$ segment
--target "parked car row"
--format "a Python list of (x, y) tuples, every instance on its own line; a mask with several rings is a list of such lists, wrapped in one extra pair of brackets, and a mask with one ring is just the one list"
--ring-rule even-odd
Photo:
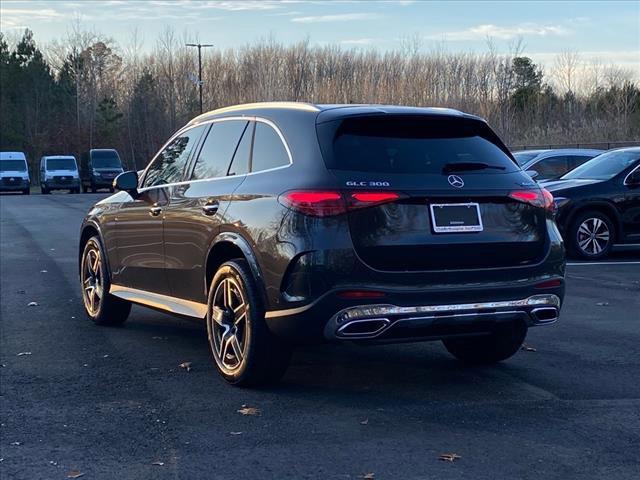
[(543, 187), (552, 192), (557, 209), (556, 220), (570, 254), (587, 259), (598, 259), (607, 256), (615, 245), (640, 245), (640, 146), (609, 151), (582, 149), (536, 150), (520, 151), (513, 154), (520, 166)]
[[(113, 191), (113, 181), (117, 175), (123, 172), (122, 163), (117, 151), (113, 149), (92, 149), (82, 154), (80, 169), (74, 155), (48, 155), (41, 157), (39, 172), (41, 194), (48, 194), (53, 190), (67, 190), (71, 193), (88, 192), (94, 192), (101, 188)], [(19, 191), (26, 195), (30, 194), (31, 180), (27, 161), (23, 152), (0, 152), (0, 191)]]

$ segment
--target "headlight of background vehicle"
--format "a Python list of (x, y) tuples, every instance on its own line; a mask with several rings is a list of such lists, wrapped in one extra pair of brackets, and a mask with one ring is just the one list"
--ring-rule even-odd
[(100, 176), (100, 172), (98, 172), (98, 171), (94, 169), (93, 172), (92, 170), (93, 175), (98, 176)]

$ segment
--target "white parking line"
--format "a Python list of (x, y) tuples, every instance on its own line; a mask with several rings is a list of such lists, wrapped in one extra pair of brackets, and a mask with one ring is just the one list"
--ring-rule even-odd
[(584, 266), (605, 265), (631, 265), (640, 264), (640, 261), (620, 261), (618, 262), (612, 261), (608, 262), (568, 262), (567, 265), (570, 266)]

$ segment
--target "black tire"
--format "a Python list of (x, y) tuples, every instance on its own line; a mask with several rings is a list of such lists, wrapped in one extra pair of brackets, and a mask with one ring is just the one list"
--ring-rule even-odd
[[(567, 247), (569, 251), (573, 256), (585, 259), (596, 260), (608, 256), (612, 249), (615, 239), (615, 226), (612, 220), (604, 213), (597, 211), (586, 211), (579, 214), (573, 220), (568, 231)], [(591, 235), (591, 230), (595, 230), (595, 234)]]
[[(280, 340), (269, 330), (264, 318), (264, 306), (251, 271), (245, 260), (238, 259), (224, 263), (217, 271), (211, 283), (208, 296), (207, 325), (208, 338), (211, 351), (218, 372), (228, 383), (238, 386), (254, 386), (274, 383), (281, 379), (289, 365), (292, 351), (291, 346)], [(235, 297), (236, 314), (231, 309), (235, 307), (233, 299), (228, 302), (225, 286), (230, 289)], [(224, 302), (221, 306), (221, 288)]]
[(25, 195), (30, 195), (30, 189), (26, 189), (22, 191), (22, 194)]
[[(83, 302), (86, 314), (95, 324), (112, 326), (122, 324), (127, 319), (131, 309), (131, 303), (109, 294), (110, 281), (108, 272), (105, 263), (106, 258), (99, 237), (95, 236), (90, 238), (84, 246), (80, 268), (80, 280)], [(99, 264), (98, 267), (90, 267), (95, 258), (96, 251)], [(88, 290), (93, 287), (93, 298)]]
[(528, 328), (524, 322), (510, 322), (501, 324), (495, 328), (493, 332), (489, 335), (473, 337), (444, 339), (443, 342), (447, 350), (454, 356), (465, 363), (472, 364), (489, 364), (496, 363), (509, 358), (515, 354), (520, 348), (526, 336)]

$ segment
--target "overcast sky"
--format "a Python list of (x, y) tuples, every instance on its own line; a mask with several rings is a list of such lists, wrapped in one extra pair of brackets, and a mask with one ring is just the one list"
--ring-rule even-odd
[(130, 42), (132, 33), (136, 28), (145, 50), (151, 50), (157, 38), (165, 26), (172, 26), (177, 32), (223, 48), (236, 47), (255, 42), (269, 35), (282, 42), (292, 43), (308, 37), (312, 44), (338, 44), (344, 47), (390, 49), (398, 48), (403, 37), (416, 36), (421, 39), (423, 48), (428, 50), (443, 42), (450, 51), (486, 51), (488, 37), (492, 38), (499, 50), (505, 51), (514, 40), (521, 38), (527, 54), (544, 63), (549, 63), (556, 53), (565, 50), (581, 51), (584, 59), (598, 57), (606, 64), (615, 63), (640, 72), (640, 1), (508, 1), (490, 2), (480, 1), (440, 2), (418, 1), (311, 1), (286, 0), (206, 1), (187, 0), (125, 1), (121, 0), (101, 1), (23, 1), (1, 0), (0, 23), (3, 32), (10, 35), (25, 28), (32, 29), (39, 44), (64, 36), (74, 18), (79, 18), (83, 26), (110, 36), (123, 46)]

